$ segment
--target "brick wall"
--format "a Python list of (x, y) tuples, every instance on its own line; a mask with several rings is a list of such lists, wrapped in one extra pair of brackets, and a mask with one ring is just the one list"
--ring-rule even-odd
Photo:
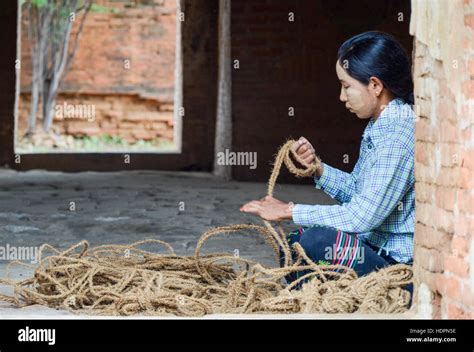
[(474, 118), (474, 1), (460, 0), (429, 2), (414, 0), (411, 27), (411, 33), (416, 36), (414, 71), (417, 120), (416, 133), (416, 160), (415, 169), (416, 183), (417, 219), (415, 233), (414, 267), (416, 284), (415, 297), (418, 313), (426, 318), (474, 318), (474, 247), (472, 239), (474, 232), (474, 138), (472, 133)]
[[(173, 141), (173, 116), (172, 111), (173, 106), (176, 28), (176, 0), (164, 0), (142, 1), (137, 4), (128, 0), (119, 1), (103, 0), (94, 2), (104, 8), (105, 13), (94, 11), (90, 12), (85, 24), (78, 50), (70, 70), (61, 85), (57, 103), (62, 106), (64, 102), (71, 105), (94, 105), (96, 115), (94, 121), (86, 121), (80, 116), (70, 119), (56, 118), (54, 124), (59, 132), (77, 136), (88, 135), (108, 135), (119, 136), (131, 142), (141, 139), (148, 140), (158, 138)], [(21, 93), (18, 128), (20, 137), (24, 133), (29, 110), (29, 96), (31, 77), (31, 65), (25, 14), (22, 22), (22, 49)]]
[[(153, 140), (158, 139), (172, 142), (174, 121), (173, 116), (173, 102), (142, 97), (138, 94), (79, 94), (62, 92), (57, 98), (56, 107), (61, 108), (54, 118), (53, 129), (57, 132), (79, 137), (86, 136), (118, 136), (130, 143), (134, 143), (139, 140)], [(26, 121), (29, 111), (30, 94), (24, 92), (20, 97), (21, 102), (19, 106), (19, 136), (23, 135), (26, 129)], [(77, 113), (71, 109), (76, 109)], [(86, 114), (81, 114), (82, 110)]]

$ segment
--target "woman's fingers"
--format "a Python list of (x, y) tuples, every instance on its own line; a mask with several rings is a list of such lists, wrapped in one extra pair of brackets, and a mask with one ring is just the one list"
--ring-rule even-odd
[(291, 148), (295, 153), (300, 154), (304, 153), (305, 152), (310, 149), (313, 149), (311, 144), (309, 142), (305, 137), (300, 137), (292, 146)]
[(302, 141), (299, 140), (295, 142), (291, 147), (292, 151), (298, 154), (300, 153), (300, 151), (304, 144)]
[(260, 201), (252, 201), (247, 203), (240, 208), (240, 211), (254, 213), (258, 213), (261, 209), (262, 208), (261, 203)]
[(300, 137), (300, 139), (299, 140), (304, 143), (309, 143), (309, 141), (304, 137)]
[(297, 153), (300, 156), (302, 156), (309, 151), (310, 151), (308, 146), (306, 145), (308, 144), (303, 144), (305, 145), (302, 145), (299, 149)]
[(241, 206), (241, 208), (245, 207), (246, 206), (251, 205), (257, 202), (261, 202), (257, 200), (253, 200), (253, 201), (248, 202)]
[(300, 138), (294, 145), (294, 150), (297, 155), (303, 158), (306, 158), (310, 153), (315, 154), (315, 150), (311, 143), (304, 137), (300, 137)]
[(247, 213), (259, 214), (261, 209), (257, 207), (249, 206), (247, 207), (242, 209), (241, 211)]
[(309, 158), (308, 157), (313, 155), (314, 154), (312, 150), (307, 150), (307, 151), (299, 156), (303, 159)]

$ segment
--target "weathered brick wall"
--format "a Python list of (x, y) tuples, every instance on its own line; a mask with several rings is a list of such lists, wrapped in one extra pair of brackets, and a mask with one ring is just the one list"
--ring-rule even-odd
[[(79, 116), (74, 119), (56, 119), (54, 124), (59, 131), (77, 136), (86, 135), (107, 135), (120, 136), (131, 142), (141, 139), (149, 140), (158, 137), (171, 141), (173, 137), (173, 105), (176, 28), (176, 0), (164, 0), (142, 1), (132, 6), (129, 0), (117, 1), (103, 0), (94, 2), (114, 11), (102, 12), (91, 12), (86, 21), (77, 53), (72, 66), (60, 87), (61, 93), (58, 98), (58, 104), (94, 105), (96, 115), (94, 121), (86, 121)], [(26, 19), (24, 15), (22, 33), (22, 48), (21, 95), (19, 115), (19, 135), (24, 134), (29, 108), (29, 96), (31, 76), (31, 62), (27, 34)]]
[(456, 0), (431, 2), (414, 0), (411, 27), (411, 33), (416, 36), (414, 72), (417, 120), (416, 133), (416, 160), (415, 169), (416, 183), (417, 219), (415, 231), (415, 242), (414, 265), (416, 285), (415, 298), (418, 314), (428, 318), (474, 318), (474, 243), (472, 239), (474, 232), (474, 137), (472, 132), (474, 120), (474, 2), (469, 0)]
[[(58, 97), (56, 104), (62, 111), (55, 116), (53, 129), (58, 132), (78, 137), (85, 136), (118, 136), (130, 143), (134, 143), (138, 140), (152, 140), (157, 138), (172, 142), (174, 121), (173, 116), (173, 102), (158, 101), (152, 98), (145, 98), (137, 94), (76, 94), (63, 92)], [(29, 111), (30, 94), (21, 94), (21, 101), (18, 114), (20, 119), (19, 126), (19, 135), (24, 134), (26, 127), (26, 121)], [(69, 113), (73, 108), (80, 113)], [(93, 112), (93, 119), (89, 116)], [(86, 114), (81, 114), (82, 110)]]

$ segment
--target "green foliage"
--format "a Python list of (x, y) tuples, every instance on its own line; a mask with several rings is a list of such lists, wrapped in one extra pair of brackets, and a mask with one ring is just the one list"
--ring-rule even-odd
[(317, 263), (317, 265), (321, 265), (324, 266), (331, 265), (331, 263), (327, 261), (323, 260), (319, 260)]
[(173, 146), (169, 143), (158, 139), (147, 141), (143, 140), (139, 140), (135, 143), (131, 144), (119, 136), (103, 135), (98, 136), (87, 136), (80, 138), (74, 138), (74, 150), (78, 151), (101, 152), (120, 150), (141, 151), (150, 151)]
[(111, 8), (104, 6), (103, 6), (96, 4), (92, 4), (90, 11), (96, 13), (118, 13), (120, 12), (119, 9), (115, 8)]
[(45, 6), (48, 5), (49, 0), (31, 0), (32, 5), (40, 8)]
[(73, 139), (67, 142), (67, 146), (63, 146), (58, 148), (51, 147), (45, 144), (34, 145), (27, 139), (21, 139), (15, 149), (20, 153), (44, 153), (67, 152), (71, 152), (80, 153), (84, 152), (88, 153), (129, 152), (157, 152), (174, 149), (175, 147), (172, 142), (158, 138), (146, 141), (144, 140), (139, 140), (135, 143), (129, 143), (121, 137), (108, 135), (104, 134), (99, 136), (69, 137)]

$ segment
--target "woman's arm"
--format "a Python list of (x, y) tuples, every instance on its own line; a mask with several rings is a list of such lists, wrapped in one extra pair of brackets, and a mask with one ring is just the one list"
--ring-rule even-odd
[(360, 164), (359, 159), (351, 174), (333, 167), (321, 162), (322, 170), (320, 176), (317, 172), (314, 178), (316, 187), (322, 190), (330, 196), (341, 203), (346, 203), (350, 201), (354, 193), (356, 188), (355, 186)]
[[(295, 204), (292, 213), (292, 220), (299, 225), (319, 225), (332, 227), (343, 231), (357, 233), (368, 232), (378, 227), (395, 209), (402, 198), (414, 183), (414, 161), (413, 152), (400, 143), (392, 143), (376, 152), (376, 161), (364, 180), (364, 186), (360, 193), (353, 194), (350, 201), (341, 205), (307, 205)], [(338, 173), (333, 173), (342, 180), (346, 177)]]
[(310, 164), (317, 160), (319, 165), (315, 172), (314, 179), (317, 188), (321, 189), (326, 193), (341, 203), (349, 202), (355, 190), (355, 184), (356, 178), (360, 164), (360, 157), (351, 174), (339, 170), (321, 162), (317, 156), (314, 148), (310, 142), (304, 137), (300, 137), (292, 146), (292, 150), (306, 163)]

